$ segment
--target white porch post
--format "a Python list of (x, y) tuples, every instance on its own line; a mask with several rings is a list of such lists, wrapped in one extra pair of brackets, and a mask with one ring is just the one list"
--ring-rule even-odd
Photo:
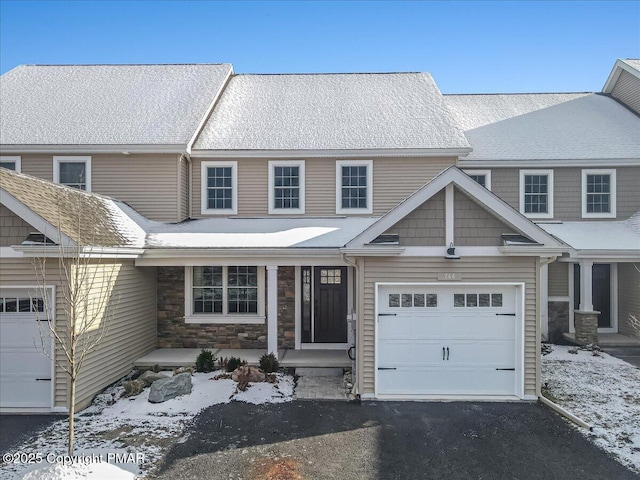
[(278, 265), (267, 265), (267, 299), (268, 303), (267, 320), (267, 337), (268, 353), (273, 353), (277, 359), (278, 357), (278, 346), (277, 323), (277, 313), (278, 309), (277, 300), (277, 277)]
[(593, 261), (580, 260), (580, 301), (579, 310), (585, 312), (593, 312), (592, 288), (592, 273)]

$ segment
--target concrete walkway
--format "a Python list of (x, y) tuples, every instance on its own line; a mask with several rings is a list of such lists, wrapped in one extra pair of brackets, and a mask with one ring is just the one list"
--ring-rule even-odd
[(344, 375), (342, 368), (296, 368), (296, 374), (298, 377), (294, 395), (294, 398), (298, 400), (347, 400), (343, 379)]

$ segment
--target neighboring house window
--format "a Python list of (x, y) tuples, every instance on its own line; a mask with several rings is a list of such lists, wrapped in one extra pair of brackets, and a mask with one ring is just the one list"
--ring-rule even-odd
[(336, 213), (372, 213), (372, 193), (373, 163), (370, 159), (363, 161), (336, 161)]
[(464, 170), (464, 172), (479, 184), (486, 188), (486, 189), (491, 190), (491, 170)]
[(4, 168), (18, 172), (21, 172), (21, 156), (0, 156), (0, 168)]
[(74, 188), (87, 191), (91, 191), (91, 157), (67, 156), (56, 156), (52, 159), (54, 160), (53, 178), (54, 182)]
[(203, 161), (201, 169), (202, 180), (201, 183), (201, 214), (237, 214), (237, 162), (229, 162)]
[(305, 165), (304, 161), (269, 161), (269, 214), (301, 214), (305, 213)]
[(259, 323), (265, 320), (264, 311), (264, 277), (263, 268), (255, 266), (195, 266), (186, 268), (185, 276), (186, 284), (186, 323)]
[(582, 170), (582, 216), (585, 218), (616, 218), (616, 171), (611, 169), (599, 169), (597, 170)]
[(553, 218), (553, 170), (520, 170), (520, 210), (525, 216), (535, 218)]

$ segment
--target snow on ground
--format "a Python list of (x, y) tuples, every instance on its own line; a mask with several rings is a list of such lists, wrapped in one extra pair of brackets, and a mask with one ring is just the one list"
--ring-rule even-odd
[[(149, 387), (136, 397), (122, 398), (122, 387), (112, 387), (97, 398), (93, 405), (76, 415), (75, 430), (75, 455), (80, 457), (74, 463), (65, 457), (67, 449), (68, 419), (62, 419), (41, 432), (40, 436), (29, 443), (20, 446), (13, 451), (28, 455), (32, 453), (32, 459), (38, 455), (43, 460), (28, 465), (13, 463), (0, 466), (0, 478), (24, 478), (34, 480), (65, 478), (76, 479), (104, 479), (124, 480), (149, 474), (173, 442), (181, 435), (186, 424), (203, 409), (209, 406), (237, 401), (258, 404), (287, 402), (293, 399), (294, 382), (291, 376), (278, 374), (276, 383), (252, 383), (245, 392), (237, 391), (237, 383), (230, 379), (212, 380), (216, 375), (223, 372), (193, 373), (192, 380), (193, 388), (191, 394), (179, 397), (157, 404), (148, 403)], [(118, 399), (111, 405), (107, 405), (104, 400), (112, 397)]]
[(568, 353), (571, 347), (553, 345), (551, 353), (542, 357), (542, 379), (543, 393), (554, 402), (563, 407), (592, 426), (593, 433), (582, 428), (578, 429), (599, 446), (614, 455), (619, 461), (635, 470), (640, 472), (640, 370), (628, 363), (604, 353), (594, 356), (591, 351), (579, 350), (577, 354)]

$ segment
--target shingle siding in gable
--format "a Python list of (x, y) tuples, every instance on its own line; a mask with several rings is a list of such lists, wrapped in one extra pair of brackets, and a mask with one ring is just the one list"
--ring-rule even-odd
[(29, 234), (37, 230), (3, 205), (0, 205), (0, 247), (5, 247), (13, 245), (17, 245), (24, 241)]
[(611, 93), (611, 96), (617, 99), (635, 111), (635, 112), (640, 114), (640, 79), (628, 72), (623, 70), (620, 75)]
[(399, 234), (399, 242), (401, 246), (445, 246), (445, 198), (444, 191), (441, 191), (385, 232), (387, 234)]
[(503, 243), (501, 235), (504, 233), (514, 233), (513, 229), (456, 188), (454, 196), (454, 241), (456, 246), (501, 246)]

